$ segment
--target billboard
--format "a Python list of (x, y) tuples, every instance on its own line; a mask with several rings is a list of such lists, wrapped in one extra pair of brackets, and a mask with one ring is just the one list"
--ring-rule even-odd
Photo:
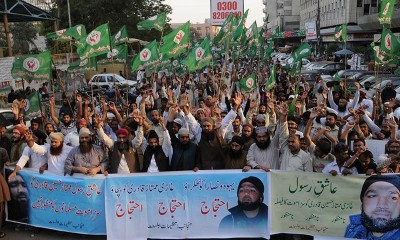
[(317, 39), (317, 34), (316, 21), (311, 21), (309, 22), (305, 22), (306, 38), (308, 40), (312, 40)]
[(244, 0), (210, 0), (210, 13), (211, 25), (216, 26), (221, 26), (230, 13), (237, 15), (242, 16), (244, 12)]

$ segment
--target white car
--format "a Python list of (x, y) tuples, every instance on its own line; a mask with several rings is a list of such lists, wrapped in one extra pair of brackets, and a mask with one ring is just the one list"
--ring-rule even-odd
[(136, 81), (128, 80), (117, 74), (113, 74), (112, 73), (108, 74), (97, 74), (92, 77), (88, 83), (89, 86), (96, 86), (104, 88), (114, 88), (114, 86), (124, 86), (128, 85), (131, 87), (135, 87), (137, 83)]

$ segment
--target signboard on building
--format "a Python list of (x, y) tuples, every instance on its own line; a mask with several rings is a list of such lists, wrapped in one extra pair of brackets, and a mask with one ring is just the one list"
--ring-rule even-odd
[(316, 21), (308, 21), (310, 22), (305, 22), (306, 38), (306, 40), (313, 40), (317, 39), (317, 34)]
[(244, 0), (210, 0), (210, 13), (211, 25), (216, 26), (221, 26), (230, 13), (237, 15), (242, 16), (244, 12)]

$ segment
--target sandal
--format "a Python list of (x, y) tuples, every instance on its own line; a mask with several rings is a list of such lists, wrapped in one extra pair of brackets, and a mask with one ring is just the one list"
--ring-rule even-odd
[(4, 238), (6, 235), (6, 233), (2, 232), (0, 232), (0, 238)]

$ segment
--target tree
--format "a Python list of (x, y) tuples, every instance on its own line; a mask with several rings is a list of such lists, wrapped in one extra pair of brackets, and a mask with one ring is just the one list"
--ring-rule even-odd
[[(147, 19), (162, 12), (171, 13), (172, 9), (169, 5), (163, 4), (164, 0), (89, 0), (85, 1), (79, 0), (69, 0), (72, 25), (83, 24), (86, 26), (87, 32), (89, 32), (100, 25), (108, 22), (110, 26), (112, 34), (119, 30), (123, 25), (127, 25), (128, 36), (147, 40), (160, 39), (161, 33), (158, 31), (138, 31), (136, 25), (140, 21)], [(59, 29), (68, 28), (68, 20), (67, 1), (57, 0), (52, 0), (53, 6), (51, 12), (60, 18), (60, 24)], [(45, 31), (50, 32), (54, 31), (50, 23), (46, 23)]]
[[(12, 46), (13, 54), (22, 54), (37, 53), (37, 49), (34, 41), (37, 37), (38, 30), (36, 26), (31, 22), (18, 22), (14, 23), (9, 23), (9, 30), (12, 35)], [(0, 35), (0, 43), (3, 46), (7, 46), (5, 33), (1, 32)], [(30, 50), (30, 45), (34, 48), (31, 52)], [(7, 57), (7, 51), (4, 51), (4, 53)]]

